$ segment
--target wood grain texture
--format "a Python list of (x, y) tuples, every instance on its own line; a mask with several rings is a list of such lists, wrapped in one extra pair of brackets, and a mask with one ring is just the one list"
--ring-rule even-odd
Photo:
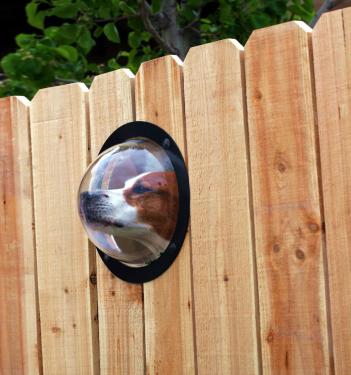
[(97, 322), (92, 319), (96, 316), (95, 287), (90, 281), (90, 274), (94, 272), (95, 252), (89, 251), (88, 241), (78, 217), (77, 202), (77, 192), (81, 178), (86, 168), (88, 160), (87, 119), (87, 87), (79, 83), (40, 90), (32, 100), (30, 109), (31, 121), (33, 178), (36, 230), (38, 285), (41, 325), (43, 368), (44, 374), (56, 375), (73, 374), (97, 374), (98, 362)]
[[(185, 239), (182, 249), (174, 263), (163, 275), (151, 282), (144, 284), (145, 341), (147, 374), (193, 374), (195, 370), (193, 332), (193, 304), (192, 297), (190, 243), (188, 235)], [(171, 56), (163, 57), (142, 64), (136, 76), (136, 119), (150, 121), (161, 127), (169, 133), (177, 143), (185, 158), (185, 140), (182, 74), (182, 63), (178, 58)]]
[(19, 374), (37, 375), (41, 373), (40, 362), (40, 338), (38, 330), (38, 313), (36, 297), (36, 270), (32, 186), (29, 123), (29, 101), (23, 97), (13, 97), (0, 100), (0, 201), (0, 272), (2, 280), (0, 286), (0, 374), (6, 375)]
[[(144, 374), (144, 353), (143, 334), (144, 330), (143, 311), (142, 286), (124, 282), (113, 275), (104, 264), (98, 255), (97, 258), (97, 275), (99, 311), (100, 374), (128, 374), (139, 375)], [(122, 69), (95, 77), (89, 93), (90, 105), (90, 128), (92, 159), (98, 155), (100, 149), (107, 138), (117, 127), (134, 120), (134, 76), (128, 69)]]
[(259, 312), (255, 310), (255, 288), (249, 193), (248, 161), (246, 142), (244, 113), (245, 107), (243, 102), (244, 90), (242, 59), (243, 48), (237, 41), (229, 39), (193, 48), (189, 51), (184, 64), (184, 82), (188, 157), (191, 186), (191, 238), (194, 287), (195, 315), (198, 370), (200, 374), (258, 374), (259, 370), (256, 318)]
[(313, 45), (318, 122), (320, 143), (323, 195), (325, 215), (331, 311), (335, 367), (335, 374), (345, 375), (351, 373), (351, 363), (350, 359), (351, 347), (351, 255), (350, 251), (351, 245), (351, 202), (350, 198), (351, 178), (350, 166), (351, 162), (351, 130), (350, 126), (351, 112), (351, 8), (324, 14), (313, 31)]
[(309, 44), (310, 40), (310, 30), (305, 24), (298, 22), (289, 23), (254, 31), (245, 47), (245, 57), (248, 115), (252, 173), (252, 179), (258, 276), (263, 364), (264, 374), (325, 374), (329, 372), (328, 336), (324, 275), (322, 229), (316, 149), (315, 119)]

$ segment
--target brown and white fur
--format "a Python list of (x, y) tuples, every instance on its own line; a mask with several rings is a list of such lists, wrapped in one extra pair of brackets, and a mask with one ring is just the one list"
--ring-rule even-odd
[[(122, 256), (126, 257), (125, 261), (136, 264), (145, 263), (145, 258), (149, 261), (156, 259), (168, 246), (175, 228), (178, 210), (178, 191), (175, 173), (171, 171), (163, 172), (147, 172), (127, 180), (123, 188), (119, 189), (98, 190), (93, 192), (85, 192), (80, 195), (80, 211), (88, 225), (93, 229), (113, 236), (117, 243), (124, 243)], [(130, 244), (137, 242), (137, 246), (128, 246), (128, 239)]]

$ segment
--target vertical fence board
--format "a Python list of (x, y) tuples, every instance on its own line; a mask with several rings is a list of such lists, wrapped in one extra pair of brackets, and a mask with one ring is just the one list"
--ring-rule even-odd
[[(144, 374), (143, 318), (142, 286), (126, 283), (115, 277), (106, 267), (98, 255), (97, 268), (97, 275), (99, 310), (99, 324), (100, 362), (101, 374), (134, 374)], [(134, 120), (134, 75), (128, 70), (123, 69), (95, 77), (90, 90), (90, 123), (92, 159), (96, 157), (105, 140), (117, 127)]]
[[(195, 372), (194, 355), (192, 309), (190, 245), (189, 236), (187, 236), (180, 253), (168, 271), (154, 281), (144, 284), (145, 336), (147, 372), (151, 374), (191, 374)], [(172, 56), (162, 58), (147, 62), (142, 64), (136, 76), (136, 116), (137, 120), (151, 121), (164, 129), (174, 138), (186, 158), (182, 80), (182, 69), (180, 60)]]
[(351, 185), (351, 129), (350, 125), (351, 115), (351, 9), (347, 9), (329, 13), (322, 16), (313, 32), (313, 46), (319, 131), (322, 174), (322, 180), (325, 215), (331, 309), (333, 342), (335, 361), (335, 374), (345, 375), (351, 373), (351, 363), (350, 359), (351, 347), (351, 255), (350, 251), (351, 245), (351, 201), (350, 197)]
[(256, 31), (251, 36), (245, 48), (245, 57), (252, 177), (259, 292), (262, 348), (264, 374), (323, 374), (329, 372), (327, 317), (326, 309), (321, 218), (316, 149), (315, 119), (312, 86), (309, 28), (302, 23), (292, 22)]
[(184, 66), (184, 81), (187, 140), (191, 189), (191, 238), (193, 270), (197, 354), (199, 374), (257, 374), (259, 370), (257, 346), (254, 269), (249, 198), (248, 167), (243, 100), (244, 90), (242, 59), (243, 47), (237, 42), (230, 39), (192, 48), (186, 58)]
[(0, 284), (0, 374), (25, 374), (32, 375), (41, 373), (39, 360), (40, 344), (37, 319), (35, 249), (33, 218), (32, 184), (29, 127), (29, 101), (22, 97), (0, 99), (0, 183), (0, 271), (2, 280)]
[(43, 374), (82, 374), (87, 375), (97, 373), (98, 367), (98, 359), (96, 333), (94, 294), (93, 287), (90, 282), (90, 275), (94, 267), (94, 253), (89, 252), (87, 239), (79, 220), (77, 210), (77, 190), (88, 161), (87, 122), (87, 89), (82, 83), (56, 87), (40, 90), (33, 99), (30, 108), (31, 120), (34, 201), (36, 228), (38, 284), (41, 326), (43, 365)]

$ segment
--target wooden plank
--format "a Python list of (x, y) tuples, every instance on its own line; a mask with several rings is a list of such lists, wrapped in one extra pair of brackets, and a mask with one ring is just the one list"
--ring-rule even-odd
[(36, 227), (38, 284), (41, 326), (43, 365), (43, 372), (50, 375), (77, 374), (97, 374), (98, 368), (97, 323), (92, 319), (96, 316), (95, 287), (90, 281), (90, 274), (94, 272), (94, 252), (89, 251), (87, 238), (80, 223), (77, 210), (77, 190), (88, 161), (87, 120), (87, 87), (79, 83), (40, 90), (32, 100), (30, 109), (32, 142), (34, 200)]
[[(98, 286), (100, 361), (101, 374), (144, 374), (143, 312), (142, 286), (126, 283), (117, 278), (108, 270), (99, 257), (97, 257), (97, 278)], [(117, 127), (134, 120), (134, 76), (128, 69), (122, 69), (95, 77), (89, 93), (90, 103), (90, 129), (92, 157), (95, 158), (104, 142), (107, 138)]]
[(0, 100), (0, 198), (0, 272), (2, 279), (0, 286), (0, 374), (40, 374), (40, 337), (38, 329), (38, 313), (36, 297), (36, 279), (35, 250), (32, 185), (29, 125), (29, 101), (23, 97), (13, 97)]
[(291, 22), (255, 31), (251, 36), (245, 48), (245, 57), (248, 115), (252, 172), (252, 180), (258, 274), (263, 368), (265, 374), (326, 374), (329, 370), (328, 339), (322, 237), (322, 227), (316, 151), (315, 114), (312, 86), (310, 39), (310, 28), (301, 22)]
[(248, 163), (245, 130), (243, 93), (244, 88), (242, 60), (243, 48), (237, 41), (230, 39), (192, 48), (187, 55), (184, 66), (184, 82), (188, 157), (191, 186), (191, 224), (192, 234), (191, 239), (194, 287), (195, 314), (198, 370), (200, 374), (257, 374), (259, 370), (258, 357), (256, 321), (254, 268), (249, 195)]
[(351, 130), (350, 126), (351, 114), (350, 99), (351, 101), (351, 8), (322, 15), (313, 32), (313, 45), (317, 107), (320, 143), (323, 194), (325, 217), (329, 277), (331, 318), (335, 365), (335, 374), (351, 374), (351, 363), (350, 359), (351, 347), (351, 294), (350, 290), (351, 276), (351, 235), (350, 231), (351, 223), (351, 203), (350, 198), (351, 176), (350, 170), (351, 158)]
[[(187, 236), (179, 255), (170, 268), (163, 275), (151, 282), (144, 284), (145, 343), (146, 357), (146, 369), (148, 374), (191, 374), (195, 372), (193, 330), (193, 303), (192, 299), (190, 245), (189, 236)], [(153, 122), (168, 132), (176, 142), (185, 156), (185, 143), (184, 114), (182, 80), (182, 62), (174, 56), (165, 56), (142, 64), (136, 76), (136, 119)]]

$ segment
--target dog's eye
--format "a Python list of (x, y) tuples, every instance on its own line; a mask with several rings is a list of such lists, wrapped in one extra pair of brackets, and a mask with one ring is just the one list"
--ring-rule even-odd
[(139, 184), (135, 186), (132, 191), (134, 192), (132, 193), (138, 194), (142, 194), (147, 192), (151, 192), (153, 190), (151, 189), (150, 189), (140, 184)]

